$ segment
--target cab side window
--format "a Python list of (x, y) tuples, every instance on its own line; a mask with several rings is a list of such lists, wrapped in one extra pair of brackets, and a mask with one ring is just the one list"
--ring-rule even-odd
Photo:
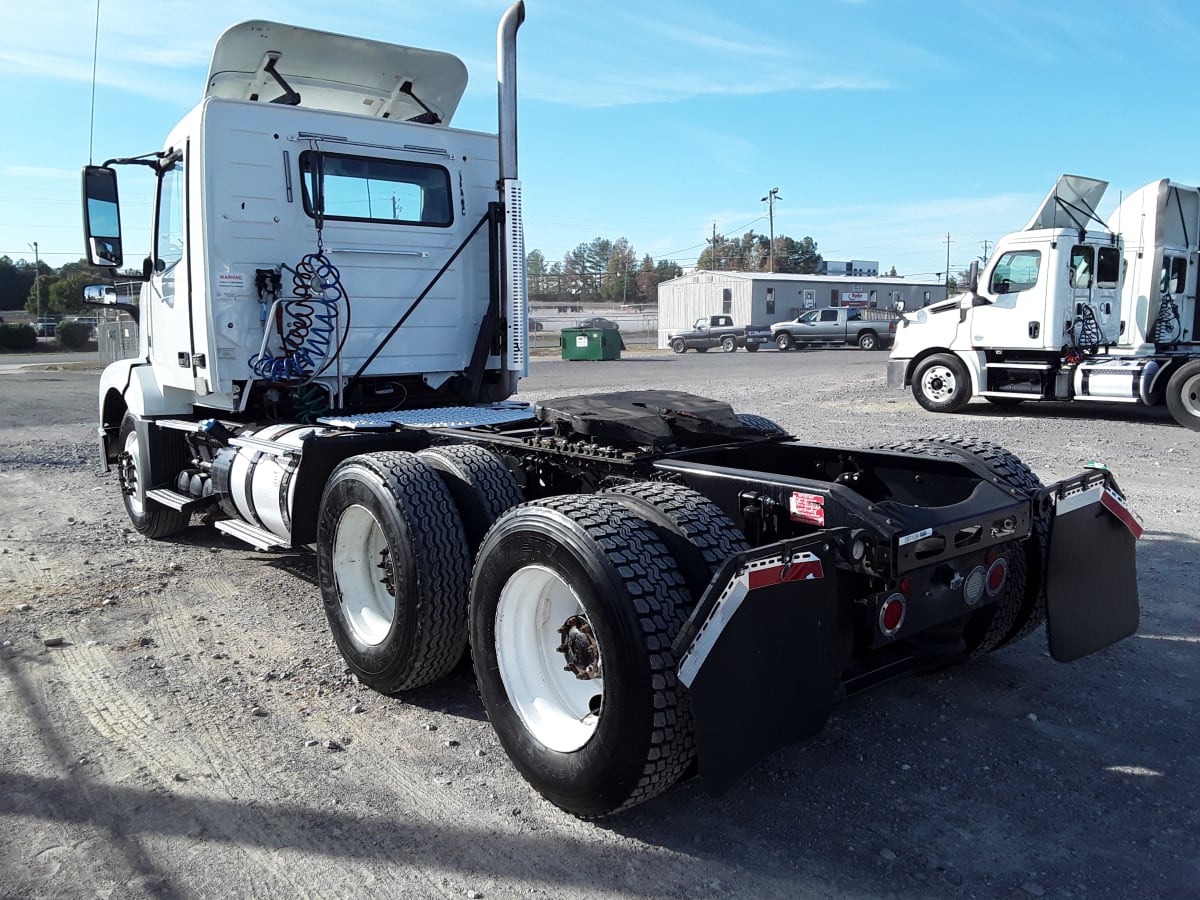
[(160, 182), (157, 215), (155, 251), (156, 269), (161, 273), (179, 262), (183, 255), (185, 231), (185, 169), (182, 161), (177, 161), (171, 168), (163, 173)]
[(1093, 263), (1093, 248), (1089, 246), (1077, 245), (1072, 249), (1071, 260), (1071, 287), (1085, 289), (1090, 287), (1094, 270)]
[(1035, 286), (1037, 282), (1040, 268), (1041, 252), (1036, 250), (1006, 251), (994, 267), (989, 289), (995, 294), (1003, 294), (1027, 290)]

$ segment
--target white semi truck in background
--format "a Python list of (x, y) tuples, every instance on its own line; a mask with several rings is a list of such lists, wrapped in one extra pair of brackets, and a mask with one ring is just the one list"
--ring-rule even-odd
[(1200, 305), (1196, 304), (1200, 235), (1200, 189), (1164, 179), (1142, 186), (1119, 204), (1106, 226), (1095, 213), (1108, 182), (1063, 174), (1024, 229), (1001, 238), (979, 277), (976, 265), (967, 292), (904, 316), (888, 365), (888, 385), (911, 388), (916, 400), (929, 411), (951, 412), (960, 409), (975, 395), (1001, 406), (1040, 400), (1078, 400), (1168, 407), (1177, 423), (1200, 431)]
[(109, 365), (99, 381), (99, 442), (135, 529), (153, 539), (187, 531), (194, 516), (255, 548), (315, 548), (321, 599), (337, 647), (360, 682), (387, 693), (435, 682), (470, 652), (484, 706), (511, 760), (542, 795), (578, 816), (600, 816), (652, 798), (693, 768), (717, 791), (765, 753), (818, 731), (835, 701), (905, 672), (972, 658), (1018, 641), (1045, 622), (1054, 658), (1072, 661), (1134, 633), (1139, 619), (1134, 546), (1139, 528), (1108, 472), (1088, 469), (1046, 487), (1014, 456), (988, 443), (951, 437), (862, 450), (802, 444), (768, 420), (680, 391), (636, 390), (525, 403), (511, 399), (529, 363), (520, 182), (517, 178), (515, 44), (525, 8), (518, 2), (499, 23), (499, 135), (449, 127), (467, 73), (453, 55), (260, 21), (234, 26), (218, 41), (202, 99), (154, 152), (83, 170), (88, 259), (115, 270), (123, 265), (117, 167), (146, 166), (157, 182), (151, 250), (142, 267), (139, 357)]

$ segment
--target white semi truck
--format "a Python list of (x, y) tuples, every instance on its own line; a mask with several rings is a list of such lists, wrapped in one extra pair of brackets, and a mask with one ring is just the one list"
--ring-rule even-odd
[(967, 292), (904, 316), (887, 368), (891, 387), (911, 387), (916, 400), (929, 411), (951, 412), (962, 408), (975, 395), (1001, 406), (1040, 400), (1088, 400), (1106, 403), (1162, 405), (1186, 428), (1200, 431), (1200, 305), (1196, 304), (1200, 233), (1200, 189), (1163, 179), (1144, 186), (1119, 203), (1107, 227), (1095, 213), (1108, 182), (1063, 174), (1024, 229), (1001, 238), (979, 278), (975, 265)]
[(188, 531), (195, 516), (255, 548), (314, 548), (324, 609), (339, 652), (361, 682), (388, 693), (428, 684), (449, 672), (469, 649), (485, 708), (514, 764), (543, 796), (580, 817), (600, 816), (651, 798), (693, 769), (718, 791), (767, 751), (818, 731), (836, 701), (903, 672), (960, 661), (1009, 645), (1045, 623), (1055, 658), (1072, 661), (1134, 633), (1139, 619), (1134, 546), (1139, 527), (1107, 471), (1085, 470), (1046, 487), (1010, 453), (984, 442), (950, 437), (861, 450), (802, 444), (765, 419), (689, 393), (644, 389), (527, 404), (511, 399), (528, 365), (521, 185), (517, 178), (515, 37), (525, 11), (518, 2), (499, 23), (499, 135), (449, 127), (467, 75), (453, 55), (259, 21), (235, 26), (219, 39), (201, 103), (168, 135), (162, 149), (83, 170), (88, 257), (98, 266), (123, 266), (117, 167), (147, 166), (157, 181), (152, 248), (142, 267), (140, 357), (112, 364), (99, 380), (99, 444), (136, 530), (155, 539)]

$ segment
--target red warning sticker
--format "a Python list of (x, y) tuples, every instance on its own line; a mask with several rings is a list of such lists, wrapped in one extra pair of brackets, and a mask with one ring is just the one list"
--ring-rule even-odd
[(789, 513), (791, 521), (802, 522), (819, 526), (825, 526), (824, 498), (822, 495), (793, 492), (789, 500)]

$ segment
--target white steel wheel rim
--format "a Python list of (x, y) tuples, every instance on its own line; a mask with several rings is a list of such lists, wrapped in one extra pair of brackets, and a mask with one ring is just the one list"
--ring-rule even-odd
[(1179, 398), (1181, 406), (1190, 416), (1200, 417), (1200, 373), (1189, 378), (1181, 385)]
[(952, 370), (943, 365), (935, 365), (928, 368), (924, 373), (921, 380), (922, 389), (926, 396), (936, 401), (946, 401), (954, 396), (957, 386), (956, 378)]
[(123, 449), (130, 459), (123, 473), (125, 482), (124, 487), (130, 492), (126, 494), (126, 501), (131, 512), (134, 516), (139, 517), (144, 514), (144, 504), (138, 499), (138, 493), (140, 478), (137, 467), (139, 456), (139, 440), (135, 430), (130, 430), (126, 436)]
[(497, 605), (495, 634), (497, 666), (509, 700), (525, 727), (533, 737), (549, 749), (560, 752), (572, 752), (581, 749), (593, 737), (602, 713), (603, 677), (579, 680), (572, 671), (567, 671), (564, 654), (558, 651), (564, 640), (558, 629), (571, 618), (584, 616), (584, 608), (575, 591), (556, 573), (542, 566), (532, 565), (517, 570), (502, 587)]
[(386, 558), (387, 542), (382, 528), (376, 518), (366, 507), (356, 504), (344, 509), (337, 523), (333, 545), (332, 564), (338, 591), (338, 601), (346, 621), (357, 640), (368, 646), (377, 646), (385, 640), (391, 629), (396, 610), (396, 598), (385, 582), (391, 575), (391, 561)]

